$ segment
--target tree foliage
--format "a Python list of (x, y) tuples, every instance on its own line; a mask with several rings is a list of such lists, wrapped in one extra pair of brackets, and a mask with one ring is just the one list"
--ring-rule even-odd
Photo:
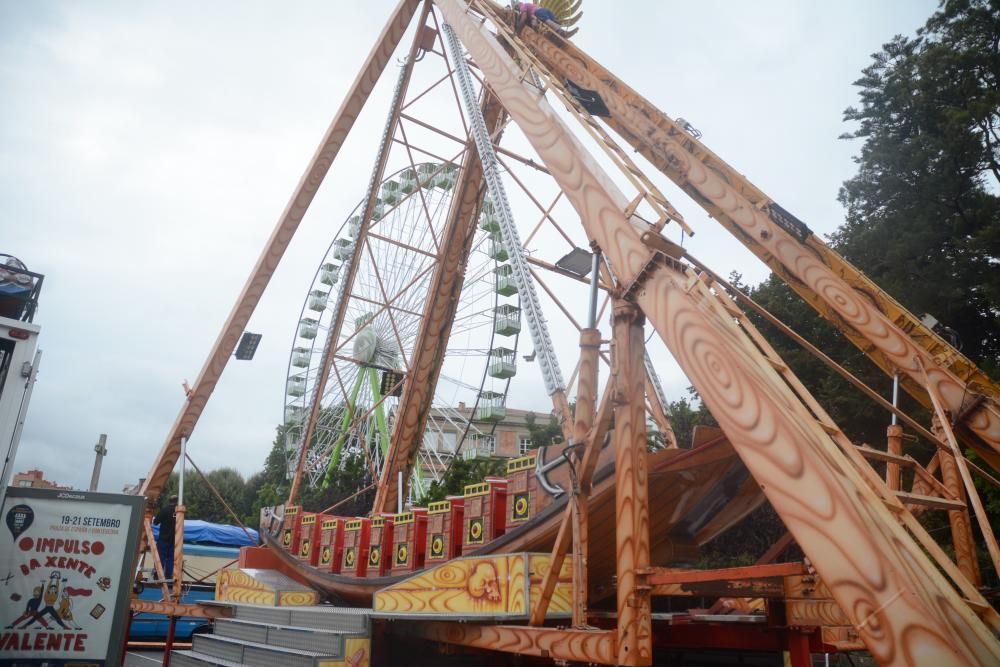
[[(186, 508), (186, 518), (203, 520), (211, 522), (233, 524), (234, 520), (225, 507), (212, 492), (206, 480), (214, 487), (243, 521), (249, 509), (245, 495), (245, 480), (239, 472), (231, 468), (222, 468), (206, 472), (204, 480), (190, 465), (186, 469), (184, 489), (184, 504)], [(170, 496), (178, 493), (179, 485), (179, 476), (176, 472), (171, 474), (166, 487), (161, 497), (161, 506)], [(256, 526), (256, 519), (252, 525)]]
[[(998, 126), (1000, 122), (1000, 2), (985, 0), (949, 0), (914, 37), (896, 36), (877, 53), (856, 83), (861, 104), (846, 110), (843, 118), (855, 128), (841, 138), (863, 141), (856, 159), (858, 173), (843, 184), (838, 198), (846, 210), (845, 222), (830, 238), (831, 246), (913, 313), (929, 313), (959, 334), (963, 353), (993, 378), (1000, 374), (1000, 186)], [(854, 442), (883, 446), (889, 415), (814, 358), (761, 320), (754, 319), (792, 369)], [(887, 398), (890, 394), (891, 380), (775, 276), (748, 291), (754, 299)], [(935, 449), (928, 442), (907, 443), (907, 452), (925, 462)], [(901, 408), (928, 424), (929, 416), (911, 398), (902, 396)], [(943, 513), (930, 512), (924, 520), (932, 529), (947, 522)], [(991, 489), (984, 499), (989, 508), (1000, 508), (1000, 500)], [(945, 539), (946, 529), (934, 533)]]
[(991, 374), (1000, 370), (1000, 201), (996, 194), (1000, 181), (998, 127), (1000, 120), (1000, 2), (953, 0), (932, 16), (914, 39), (898, 36), (883, 47), (855, 85), (860, 88), (861, 106), (847, 109), (843, 117), (858, 128), (844, 137), (864, 140), (858, 157), (859, 173), (843, 185), (839, 198), (846, 208), (846, 222), (832, 237), (833, 246), (915, 314), (929, 313), (960, 334), (964, 352)]
[(464, 487), (468, 484), (480, 482), (486, 477), (506, 474), (506, 460), (498, 458), (485, 458), (463, 459), (459, 458), (451, 462), (443, 475), (441, 480), (432, 482), (428, 491), (424, 498), (424, 502), (433, 502), (443, 500), (450, 495), (461, 495), (464, 491)]
[[(533, 412), (529, 412), (525, 417), (525, 423), (531, 439), (533, 447), (542, 447), (563, 442), (563, 437), (562, 430), (556, 419), (555, 415), (550, 412), (545, 423), (540, 424), (537, 415)], [(575, 410), (575, 401), (570, 404), (570, 409), (571, 415)]]
[[(858, 174), (844, 183), (838, 198), (846, 208), (846, 222), (830, 237), (830, 245), (914, 314), (928, 313), (959, 333), (963, 352), (991, 376), (1000, 373), (1000, 210), (997, 129), (1000, 100), (1000, 18), (1000, 3), (983, 0), (952, 1), (943, 5), (913, 38), (898, 36), (882, 47), (856, 82), (861, 104), (845, 110), (844, 120), (857, 126), (843, 138), (864, 139), (857, 157)], [(810, 355), (760, 320), (756, 321), (793, 369), (852, 438), (861, 442), (883, 442), (887, 415)], [(774, 276), (749, 291), (754, 299), (887, 397), (892, 383), (865, 356)], [(920, 414), (917, 404), (904, 398), (904, 409)]]
[[(236, 520), (210, 488), (207, 480), (244, 524), (251, 527), (258, 526), (261, 507), (278, 505), (286, 501), (290, 486), (290, 472), (287, 465), (285, 427), (279, 426), (263, 469), (245, 479), (236, 469), (224, 468), (205, 472), (205, 480), (189, 464), (185, 477), (184, 503), (186, 507), (186, 518), (203, 520), (218, 523), (235, 524)], [(370, 508), (374, 493), (372, 489), (354, 496), (372, 482), (363, 454), (345, 453), (339, 467), (329, 473), (326, 486), (312, 488), (307, 485), (302, 485), (297, 502), (312, 510), (321, 510), (340, 502), (334, 513), (345, 515), (364, 515)], [(173, 473), (160, 497), (160, 507), (164, 506), (170, 496), (178, 493), (179, 478), (177, 473)]]
[(692, 446), (695, 427), (700, 426), (717, 426), (716, 420), (701, 402), (694, 387), (688, 387), (689, 398), (682, 398), (669, 403), (667, 412), (670, 416), (670, 423), (677, 441), (678, 447), (687, 448)]

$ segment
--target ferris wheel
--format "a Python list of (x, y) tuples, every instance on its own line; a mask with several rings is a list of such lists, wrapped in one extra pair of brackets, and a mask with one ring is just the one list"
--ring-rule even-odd
[[(580, 370), (578, 353), (583, 309), (589, 301), (592, 318), (610, 314), (610, 283), (597, 275), (601, 256), (586, 250), (590, 240), (563, 222), (576, 212), (542, 166), (518, 150), (525, 142), (468, 68), (464, 52), (446, 24), (434, 40), (417, 37), (413, 59), (403, 60), (365, 196), (347, 217), (320, 260), (297, 321), (286, 377), (284, 411), (285, 448), (295, 490), (298, 484), (321, 485), (350, 457), (363, 457), (372, 483), (381, 479), (378, 492), (417, 500), (462, 451), (491, 457), (502, 439), (507, 457), (547, 443), (511, 442), (513, 431), (496, 425), (507, 417), (508, 395), (517, 395), (516, 407), (556, 415), (565, 439), (573, 421), (569, 399)], [(528, 354), (518, 355), (520, 333), (528, 334)], [(505, 132), (512, 148), (499, 148)], [(598, 283), (605, 294), (597, 308)], [(376, 494), (375, 505), (383, 506), (387, 499)]]
[[(306, 452), (304, 480), (315, 487), (350, 456), (362, 456), (373, 480), (381, 472), (398, 403), (420, 327), (427, 287), (434, 269), (444, 222), (452, 200), (457, 171), (455, 164), (426, 162), (396, 172), (381, 182), (367, 231), (362, 230), (363, 201), (350, 213), (320, 261), (300, 312), (289, 360), (285, 390), (284, 427), (289, 468), (293, 470), (305, 445), (306, 424), (314, 399), (319, 403), (312, 441)], [(488, 195), (483, 200), (460, 299), (411, 486), (418, 497), (440, 475), (465, 442), (489, 436), (491, 422), (502, 418), (510, 378), (514, 375), (520, 321), (519, 296), (508, 268), (493, 204)], [(320, 383), (325, 356), (330, 356), (324, 383)]]

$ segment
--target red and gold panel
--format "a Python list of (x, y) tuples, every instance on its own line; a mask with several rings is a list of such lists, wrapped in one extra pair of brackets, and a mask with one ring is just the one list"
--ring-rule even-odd
[(300, 531), (301, 531), (300, 518), (301, 506), (290, 505), (285, 507), (281, 525), (281, 547), (294, 556), (298, 554)]
[(449, 496), (446, 500), (431, 503), (428, 508), (428, 519), (426, 533), (426, 549), (425, 556), (427, 564), (433, 564), (449, 560), (458, 556), (461, 551), (463, 532), (464, 496)]
[(343, 554), (341, 564), (341, 574), (348, 576), (366, 577), (369, 555), (371, 520), (366, 518), (358, 518), (344, 522)]
[(297, 551), (295, 553), (298, 559), (311, 565), (316, 565), (318, 553), (319, 533), (321, 525), (321, 517), (326, 515), (319, 515), (315, 513), (302, 513), (300, 522), (299, 543)]
[(387, 575), (391, 569), (393, 554), (393, 527), (394, 514), (385, 514), (380, 516), (372, 518), (370, 524), (370, 537), (367, 555), (367, 570), (364, 576), (371, 577), (378, 577)]
[(462, 554), (469, 554), (494, 539), (504, 534), (506, 526), (507, 478), (487, 477), (483, 483), (466, 485), (464, 496), (464, 531), (462, 545)]
[(544, 506), (544, 501), (548, 498), (548, 494), (539, 492), (538, 483), (535, 473), (537, 458), (535, 453), (509, 460), (507, 464), (507, 499), (508, 509), (506, 519), (507, 527), (520, 525), (529, 521), (539, 513)]
[(344, 530), (345, 519), (337, 517), (325, 517), (320, 524), (320, 531), (318, 555), (316, 564), (319, 569), (335, 573), (340, 572), (343, 554)]
[(426, 536), (428, 519), (426, 508), (413, 508), (408, 512), (394, 515), (393, 532), (393, 557), (391, 567), (391, 574), (397, 574), (414, 571), (423, 568), (425, 561), (425, 551), (427, 544)]

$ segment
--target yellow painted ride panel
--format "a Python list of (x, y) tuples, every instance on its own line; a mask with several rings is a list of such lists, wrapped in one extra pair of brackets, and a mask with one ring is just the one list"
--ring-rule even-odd
[[(474, 618), (527, 618), (530, 614), (530, 605), (539, 599), (542, 578), (548, 569), (550, 558), (548, 554), (517, 553), (460, 558), (419, 573), (399, 583), (378, 591), (374, 597), (373, 609), (375, 613), (394, 617), (423, 616)], [(564, 616), (570, 613), (571, 585), (571, 562), (568, 558), (564, 563), (548, 613), (553, 616)]]
[(310, 606), (319, 603), (319, 594), (276, 571), (268, 570), (242, 569), (222, 570), (217, 578), (215, 594), (216, 600), (229, 602), (275, 606)]

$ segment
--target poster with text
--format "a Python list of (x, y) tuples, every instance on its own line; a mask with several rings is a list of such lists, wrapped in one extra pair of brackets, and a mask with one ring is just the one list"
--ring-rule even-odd
[(0, 544), (0, 665), (43, 665), (56, 666), (117, 664), (125, 618), (143, 501), (140, 497), (70, 491), (10, 488), (3, 504)]

